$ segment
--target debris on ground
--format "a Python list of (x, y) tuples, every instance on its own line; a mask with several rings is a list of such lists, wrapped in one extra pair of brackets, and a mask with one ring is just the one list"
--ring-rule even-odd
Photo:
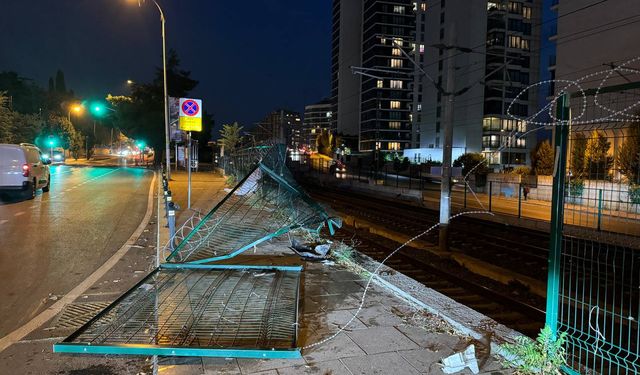
[(463, 370), (468, 367), (474, 375), (479, 373), (479, 369), (476, 357), (475, 356), (475, 349), (474, 345), (470, 345), (465, 351), (460, 353), (456, 353), (448, 357), (442, 359), (442, 371), (446, 374), (451, 374), (459, 372)]

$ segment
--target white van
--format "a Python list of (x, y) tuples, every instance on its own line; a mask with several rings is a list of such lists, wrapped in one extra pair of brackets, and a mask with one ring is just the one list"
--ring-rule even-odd
[(43, 192), (48, 192), (50, 188), (50, 174), (49, 165), (52, 161), (43, 155), (39, 148), (31, 144), (22, 143), (18, 145), (12, 144), (0, 144), (0, 192), (4, 191), (11, 192), (19, 192), (26, 198), (31, 199), (35, 197), (37, 189), (42, 188)]

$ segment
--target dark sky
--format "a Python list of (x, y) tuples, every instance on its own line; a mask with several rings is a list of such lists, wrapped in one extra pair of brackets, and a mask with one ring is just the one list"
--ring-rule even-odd
[[(167, 19), (167, 46), (177, 51), (184, 69), (191, 70), (193, 78), (201, 82), (191, 96), (203, 98), (205, 110), (213, 112), (218, 125), (236, 120), (247, 126), (259, 120), (268, 112), (280, 106), (302, 112), (304, 106), (318, 101), (329, 94), (330, 70), (331, 4), (329, 0), (253, 0), (249, 1), (209, 0), (159, 0)], [(161, 47), (159, 14), (153, 3), (148, 0), (139, 8), (135, 0), (0, 0), (0, 70), (13, 70), (46, 88), (48, 79), (58, 68), (64, 71), (67, 85), (80, 97), (104, 97), (107, 93), (126, 94), (128, 89), (124, 83), (127, 79), (142, 82), (151, 80), (154, 68), (161, 65)]]

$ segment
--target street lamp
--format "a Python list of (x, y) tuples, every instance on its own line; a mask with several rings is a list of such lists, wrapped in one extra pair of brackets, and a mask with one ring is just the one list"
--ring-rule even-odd
[(69, 107), (68, 116), (69, 121), (71, 121), (71, 112), (75, 112), (77, 116), (78, 115), (81, 113), (84, 108), (81, 104), (74, 104)]
[[(163, 75), (164, 97), (164, 110), (165, 132), (165, 166), (167, 179), (170, 179), (170, 152), (169, 129), (169, 120), (168, 97), (167, 82), (166, 59), (166, 49), (165, 26), (166, 20), (162, 9), (156, 0), (152, 0), (160, 13), (161, 27), (163, 62)], [(141, 3), (145, 0), (138, 0), (138, 5), (141, 6)]]

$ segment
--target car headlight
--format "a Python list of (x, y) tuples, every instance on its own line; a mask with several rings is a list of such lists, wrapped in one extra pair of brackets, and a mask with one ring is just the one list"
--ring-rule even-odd
[(62, 156), (59, 154), (57, 154), (53, 156), (54, 160), (58, 160), (56, 161), (62, 160)]

